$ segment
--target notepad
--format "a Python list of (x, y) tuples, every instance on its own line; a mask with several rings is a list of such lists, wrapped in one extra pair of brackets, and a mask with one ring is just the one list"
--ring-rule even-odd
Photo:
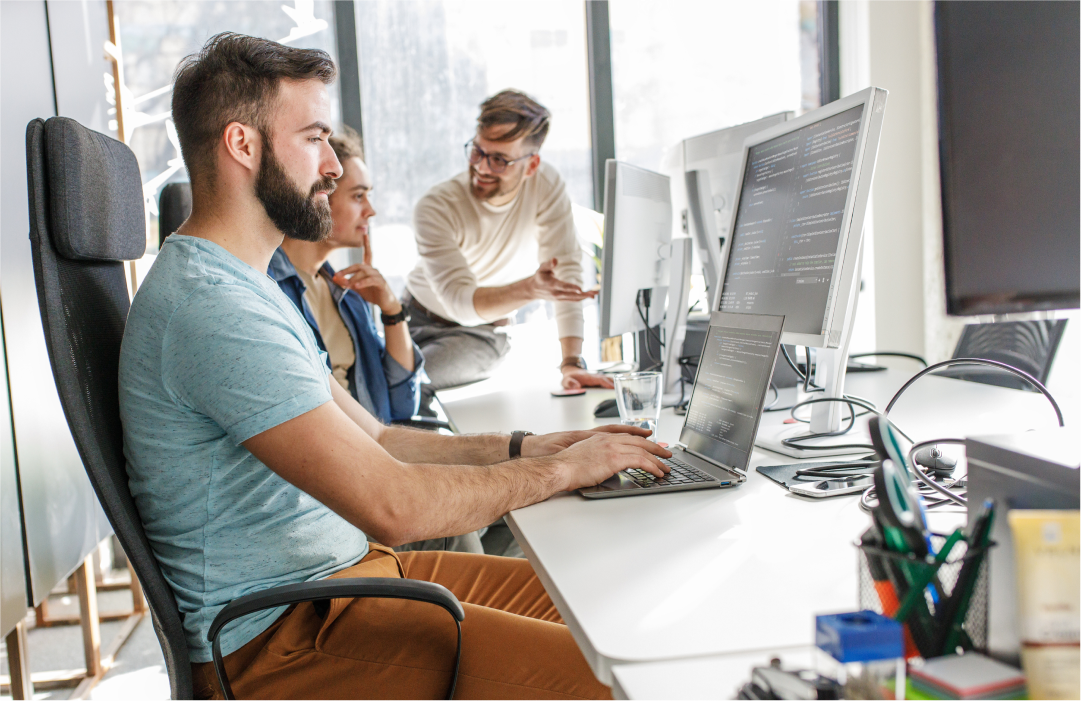
[(961, 656), (950, 655), (928, 660), (921, 665), (910, 667), (909, 674), (913, 687), (939, 698), (958, 699), (1012, 698), (1024, 691), (1025, 681), (1021, 671), (975, 652)]

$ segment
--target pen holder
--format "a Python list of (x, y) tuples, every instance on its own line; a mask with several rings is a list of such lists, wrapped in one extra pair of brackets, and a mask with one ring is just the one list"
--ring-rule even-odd
[[(868, 545), (858, 544), (859, 608), (881, 613), (905, 624), (906, 657), (919, 656), (929, 658), (954, 653), (958, 650), (985, 650), (987, 643), (988, 593), (986, 555), (994, 543), (979, 547), (970, 547), (965, 541), (954, 538), (955, 542), (943, 562), (932, 556), (920, 557), (913, 554), (904, 554)], [(937, 554), (950, 539), (946, 535), (931, 533), (931, 542)]]

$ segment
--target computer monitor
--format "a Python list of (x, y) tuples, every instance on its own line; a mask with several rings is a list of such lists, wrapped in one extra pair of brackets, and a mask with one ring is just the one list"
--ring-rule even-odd
[(708, 308), (715, 304), (719, 287), (723, 248), (728, 239), (733, 205), (740, 181), (744, 141), (748, 137), (793, 118), (794, 112), (781, 112), (760, 119), (685, 139), (680, 145), (683, 182), (673, 182), (674, 198), (685, 202), (675, 202), (678, 208), (686, 207), (687, 233), (691, 235), (702, 270), (707, 292)]
[(1079, 307), (1081, 296), (1081, 214), (1081, 179), (1078, 171), (1081, 124), (1081, 71), (1077, 60), (1081, 46), (1081, 13), (1077, 2), (947, 2), (934, 4), (937, 50), (939, 142), (947, 311), (953, 315), (982, 315)]
[[(863, 224), (879, 142), (887, 94), (883, 89), (869, 88), (757, 134), (745, 140), (740, 185), (731, 221), (732, 238), (725, 261), (718, 310), (785, 316), (781, 342), (820, 349), (815, 381), (825, 388), (823, 396), (841, 398), (861, 269)], [(839, 430), (844, 406), (836, 401), (812, 405), (810, 433), (821, 434)], [(759, 434), (758, 445), (793, 456), (806, 456), (806, 450), (781, 443), (781, 438), (806, 438), (802, 425), (776, 435)], [(829, 439), (813, 439), (799, 444), (825, 448)], [(815, 449), (814, 455), (828, 455), (830, 451)]]
[[(664, 316), (670, 276), (672, 208), (669, 177), (625, 163), (609, 159), (606, 163), (604, 209), (604, 226), (600, 299), (600, 336), (604, 338), (653, 329), (661, 324)], [(663, 362), (657, 355), (651, 364), (658, 366)], [(639, 358), (644, 370), (647, 358)]]

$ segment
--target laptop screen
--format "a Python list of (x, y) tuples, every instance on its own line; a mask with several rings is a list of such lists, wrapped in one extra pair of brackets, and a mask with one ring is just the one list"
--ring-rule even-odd
[(689, 449), (728, 467), (746, 470), (777, 353), (784, 317), (717, 312), (712, 315), (682, 433), (681, 440)]

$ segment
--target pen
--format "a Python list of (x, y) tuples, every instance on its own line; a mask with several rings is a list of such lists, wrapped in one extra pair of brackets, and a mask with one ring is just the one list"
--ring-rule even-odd
[(980, 510), (970, 527), (971, 531), (968, 538), (970, 549), (978, 549), (977, 553), (963, 563), (953, 594), (945, 604), (943, 614), (942, 643), (939, 654), (947, 654), (953, 651), (967, 634), (964, 630), (963, 626), (975, 587), (982, 562), (985, 556), (995, 512), (994, 502), (988, 498), (981, 506)]
[[(881, 536), (876, 527), (871, 525), (861, 537), (861, 545), (865, 547), (863, 551), (867, 560), (869, 569), (884, 615), (893, 619), (900, 606), (896, 590), (891, 582), (881, 555), (870, 548), (882, 548)], [(907, 624), (902, 621), (906, 658), (917, 657), (919, 653)]]

